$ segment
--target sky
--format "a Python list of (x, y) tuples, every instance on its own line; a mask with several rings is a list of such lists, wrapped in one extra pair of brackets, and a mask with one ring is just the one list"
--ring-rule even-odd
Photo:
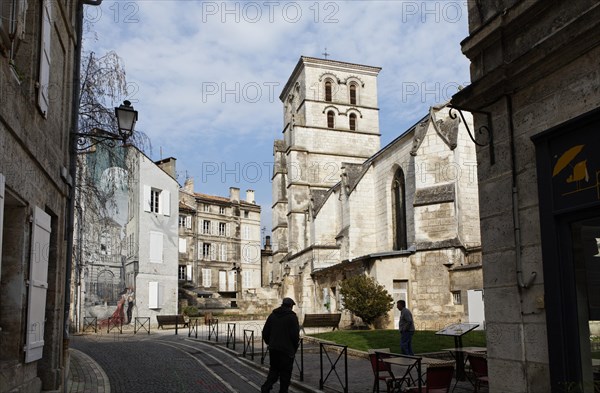
[(459, 87), (469, 85), (469, 61), (461, 52), (460, 43), (468, 35), (466, 1), (230, 1), (169, 0), (105, 1), (99, 6), (85, 6), (84, 15), (86, 26), (84, 50), (93, 51), (99, 56), (113, 49), (121, 57), (127, 73), (128, 97), (140, 115), (136, 128), (149, 136), (153, 148), (146, 153), (154, 160), (176, 157), (178, 181), (182, 185), (187, 177), (193, 177), (196, 192), (227, 197), (230, 187), (239, 187), (243, 199), (247, 189), (255, 190), (256, 203), (262, 206), (262, 225), (268, 234), (271, 228), (271, 187), (273, 140), (283, 138), (283, 106), (278, 97), (301, 56), (324, 58), (327, 52), (327, 59), (382, 67), (378, 79), (381, 143), (382, 148), (414, 124), (428, 112), (429, 107), (449, 100)]

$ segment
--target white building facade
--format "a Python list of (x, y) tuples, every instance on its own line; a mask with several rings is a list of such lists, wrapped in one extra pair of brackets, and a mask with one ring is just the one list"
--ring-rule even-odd
[(128, 157), (133, 176), (129, 179), (129, 219), (127, 223), (127, 255), (125, 269), (125, 279), (128, 287), (133, 287), (135, 294), (135, 305), (132, 317), (150, 317), (153, 326), (156, 322), (156, 315), (174, 314), (178, 312), (177, 296), (178, 242), (177, 226), (178, 214), (178, 184), (175, 178), (175, 158), (168, 158), (155, 163), (137, 149), (132, 149)]

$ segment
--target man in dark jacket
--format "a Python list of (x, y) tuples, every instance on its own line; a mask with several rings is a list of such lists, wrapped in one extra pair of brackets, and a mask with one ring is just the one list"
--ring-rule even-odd
[(278, 379), (280, 380), (280, 393), (287, 393), (290, 384), (294, 361), (295, 354), (299, 345), (299, 324), (297, 316), (292, 310), (295, 303), (291, 298), (284, 298), (281, 306), (273, 311), (268, 318), (262, 331), (262, 336), (269, 349), (270, 365), (269, 371), (266, 382), (262, 386), (261, 393), (269, 392)]

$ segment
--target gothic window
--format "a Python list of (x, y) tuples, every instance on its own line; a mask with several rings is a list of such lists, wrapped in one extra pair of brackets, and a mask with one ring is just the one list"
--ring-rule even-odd
[(325, 101), (330, 102), (332, 101), (332, 84), (330, 81), (326, 81), (325, 84)]
[(351, 84), (350, 87), (350, 104), (355, 105), (357, 104), (357, 87), (355, 84)]
[(334, 116), (335, 116), (333, 111), (329, 111), (328, 113), (327, 111), (327, 127), (330, 128), (334, 128)]
[(349, 116), (349, 126), (350, 130), (356, 130), (356, 114), (352, 113)]
[(405, 175), (400, 167), (396, 172), (392, 184), (392, 204), (394, 240), (394, 250), (403, 250), (407, 249), (407, 239), (406, 216), (405, 185)]

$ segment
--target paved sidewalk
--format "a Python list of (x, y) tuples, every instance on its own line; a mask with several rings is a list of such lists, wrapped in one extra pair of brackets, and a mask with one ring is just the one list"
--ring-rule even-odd
[[(304, 379), (300, 381), (299, 367), (295, 367), (292, 382), (292, 387), (294, 391), (315, 392), (342, 392), (347, 379), (347, 391), (353, 393), (372, 392), (374, 376), (367, 356), (364, 352), (348, 350), (347, 367), (343, 357), (337, 360), (338, 354), (335, 350), (321, 356), (318, 341), (309, 337), (304, 338)], [(123, 330), (123, 334), (112, 334), (101, 333), (86, 335), (100, 341), (137, 341), (163, 339), (167, 336), (176, 337), (176, 341), (193, 345), (197, 341), (199, 346), (209, 344), (215, 348), (233, 354), (243, 361), (264, 372), (268, 370), (268, 357), (261, 364), (261, 345), (260, 337), (255, 337), (254, 360), (248, 352), (244, 358), (242, 354), (245, 344), (242, 338), (237, 334), (235, 351), (225, 346), (226, 336), (226, 325), (220, 328), (218, 343), (214, 337), (208, 341), (208, 328), (202, 327), (199, 331), (197, 340), (194, 335), (188, 339), (188, 329), (179, 329), (179, 334), (175, 336), (175, 329), (159, 330), (153, 330), (149, 336), (145, 333), (134, 335), (132, 331)], [(82, 352), (75, 349), (70, 349), (70, 371), (67, 386), (67, 393), (110, 393), (111, 389), (110, 383), (106, 374), (94, 360)], [(454, 393), (472, 392), (474, 387), (465, 381), (460, 381), (455, 387)], [(238, 328), (255, 330), (258, 334), (260, 322), (239, 322)], [(319, 391), (319, 382), (321, 378), (321, 369), (326, 382), (324, 388)], [(386, 390), (383, 384), (381, 392)]]
[(108, 377), (102, 368), (90, 357), (84, 353), (71, 347), (70, 350), (70, 364), (66, 392), (69, 393), (110, 393), (110, 383)]

